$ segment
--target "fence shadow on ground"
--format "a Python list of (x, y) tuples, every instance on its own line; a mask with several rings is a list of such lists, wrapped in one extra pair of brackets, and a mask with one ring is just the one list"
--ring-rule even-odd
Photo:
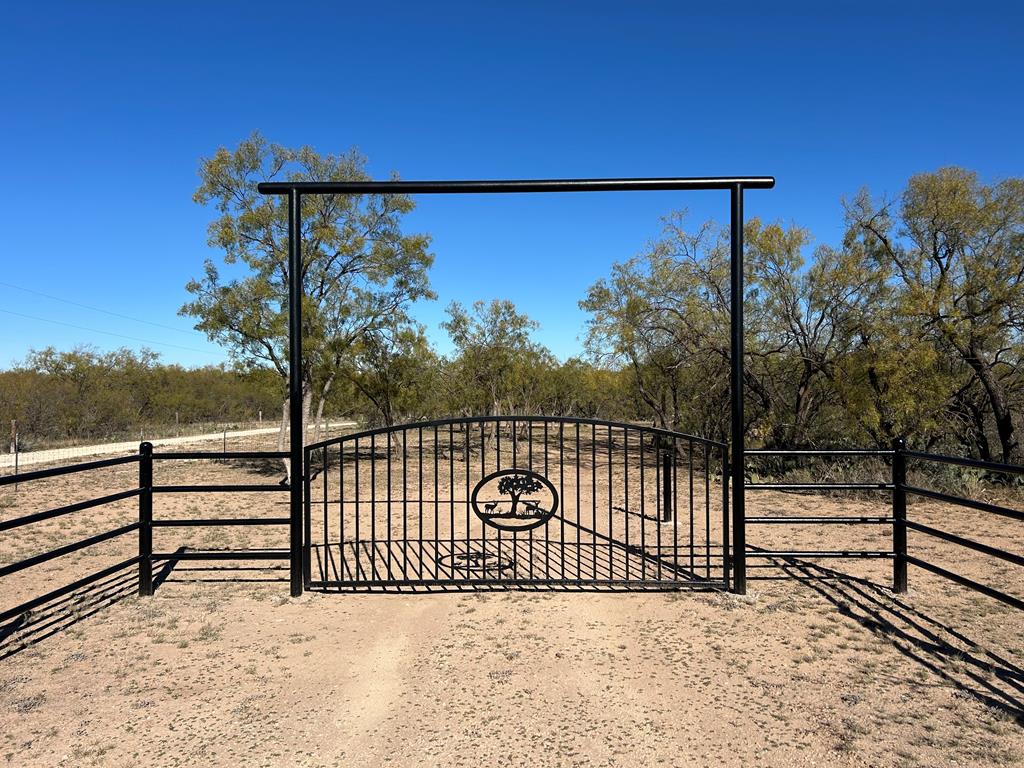
[[(772, 562), (787, 578), (800, 582), (835, 606), (838, 611), (875, 635), (888, 641), (899, 653), (930, 671), (962, 694), (976, 698), (987, 706), (1013, 718), (1018, 725), (1024, 726), (1024, 668), (986, 645), (983, 638), (967, 636), (963, 631), (939, 620), (894, 594), (889, 586), (851, 576), (829, 568), (805, 561), (779, 558)], [(926, 684), (907, 680), (909, 686)]]
[[(50, 602), (24, 612), (0, 626), (0, 662), (34, 646), (53, 635), (67, 630), (101, 611), (137, 594), (138, 590), (138, 570), (134, 567), (130, 567), (99, 580)], [(154, 587), (163, 582), (169, 574), (169, 569), (161, 568), (154, 576)]]
[[(46, 639), (71, 628), (90, 617), (137, 594), (138, 590), (138, 573), (136, 567), (129, 567), (43, 605), (27, 611), (0, 625), (0, 662), (31, 648)], [(182, 565), (184, 561), (177, 559), (167, 559), (155, 570), (153, 578), (154, 589), (159, 589), (163, 584), (184, 583), (280, 583), (288, 581), (288, 566), (216, 566)], [(262, 572), (264, 576), (249, 575), (253, 572)], [(177, 553), (185, 552), (185, 548), (178, 548)]]
[[(184, 558), (189, 548), (182, 546), (175, 550), (170, 557), (154, 559), (154, 563), (161, 563), (159, 577), (154, 574), (154, 589), (164, 584), (229, 583), (285, 583), (289, 581), (289, 565), (210, 565), (200, 561)], [(245, 559), (243, 554), (239, 553), (240, 559)], [(222, 550), (226, 555), (231, 550)], [(206, 550), (214, 553), (218, 550)]]

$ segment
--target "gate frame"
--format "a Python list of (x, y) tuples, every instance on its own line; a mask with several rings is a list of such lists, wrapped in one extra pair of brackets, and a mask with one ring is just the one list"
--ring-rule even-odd
[[(426, 421), (406, 423), (370, 429), (326, 439), (304, 446), (304, 480), (305, 503), (304, 507), (303, 582), (306, 591), (313, 588), (320, 589), (356, 590), (408, 586), (420, 586), (461, 587), (470, 585), (491, 586), (500, 588), (512, 586), (563, 585), (575, 585), (579, 588), (623, 587), (627, 589), (679, 589), (684, 586), (715, 589), (728, 588), (730, 569), (729, 526), (728, 445), (721, 441), (666, 429), (638, 425), (598, 418), (533, 415), (491, 415), (487, 416), (447, 417)], [(403, 572), (404, 578), (392, 580), (388, 566), (389, 577), (385, 579), (369, 578), (357, 583), (345, 583), (358, 580), (346, 580), (341, 575), (334, 581), (323, 576), (317, 580), (312, 580), (312, 487), (311, 482), (314, 451), (321, 451), (320, 472), (325, 477), (324, 492), (325, 536), (323, 544), (316, 545), (324, 548), (325, 558), (330, 547), (326, 526), (328, 451), (333, 446), (339, 447), (339, 463), (342, 467), (342, 482), (339, 492), (340, 531), (344, 531), (344, 447), (346, 443), (353, 443), (353, 455), (358, 456), (360, 440), (369, 440), (373, 454), (374, 439), (379, 436), (387, 437), (389, 446), (393, 434), (416, 431), (421, 441), (425, 430), (433, 429), (436, 441), (439, 427), (447, 427), (449, 431), (449, 450), (454, 454), (452, 438), (455, 425), (462, 427), (467, 434), (464, 444), (467, 450), (470, 446), (469, 437), (478, 425), (482, 429), (485, 424), (493, 424), (498, 431), (503, 423), (509, 424), (514, 434), (518, 425), (530, 425), (531, 433), (535, 424), (543, 427), (545, 452), (547, 448), (548, 425), (557, 426), (560, 444), (564, 446), (563, 427), (576, 427), (577, 447), (579, 443), (579, 427), (591, 427), (591, 439), (595, 440), (598, 427), (608, 429), (609, 449), (609, 462), (612, 436), (612, 430), (620, 430), (625, 444), (623, 456), (628, 459), (628, 443), (630, 431), (636, 433), (640, 440), (639, 455), (641, 459), (639, 487), (643, 488), (643, 444), (645, 436), (671, 440), (671, 447), (662, 453), (663, 460), (660, 466), (655, 458), (655, 473), (661, 470), (661, 509), (658, 516), (659, 524), (679, 519), (682, 502), (673, 509), (672, 502), (677, 499), (675, 478), (677, 474), (676, 458), (683, 443), (688, 444), (689, 479), (688, 483), (691, 562), (690, 580), (661, 580), (661, 565), (658, 564), (658, 579), (648, 579), (644, 576), (633, 580), (628, 579), (628, 563), (626, 567), (627, 578), (623, 580), (594, 578), (594, 579), (571, 578), (564, 576), (564, 552), (561, 578), (552, 578), (546, 565), (544, 578), (536, 578), (531, 574), (529, 578), (518, 579), (486, 578), (464, 580), (454, 577), (450, 579), (441, 579), (436, 568), (433, 577), (423, 577), (422, 564), (418, 567), (419, 579), (411, 579)], [(705, 507), (705, 527), (706, 575), (702, 578), (696, 575), (696, 568), (692, 563), (695, 542), (693, 536), (694, 525), (693, 462), (695, 444), (703, 446), (704, 459)], [(710, 485), (712, 452), (718, 452), (722, 476), (722, 535), (720, 540), (722, 549), (722, 579), (712, 579), (710, 575)], [(500, 430), (496, 451), (496, 468), (489, 473), (483, 471), (485, 462), (486, 442), (481, 443), (481, 472), (483, 479), (493, 476), (492, 472), (534, 472), (532, 458), (528, 468), (513, 465), (500, 467)], [(577, 506), (577, 517), (575, 522), (563, 519), (563, 524), (575, 525), (580, 532), (585, 530), (598, 538), (604, 538), (611, 544), (616, 543), (610, 531), (604, 536), (594, 529), (587, 529), (582, 525)], [(465, 491), (467, 505), (476, 503), (471, 501), (470, 470), (467, 464), (465, 477), (467, 484)], [(402, 494), (408, 493), (406, 461), (403, 457)], [(355, 527), (358, 533), (358, 515), (359, 494), (357, 487), (354, 501), (348, 502), (354, 505), (356, 518)], [(387, 489), (387, 498), (389, 506), (396, 503), (389, 478)], [(422, 554), (424, 538), (422, 532), (422, 502), (421, 498), (419, 543)], [(374, 487), (371, 482), (370, 499), (371, 514), (375, 513)], [(564, 540), (564, 526), (559, 542), (551, 541), (563, 547), (574, 542)], [(449, 492), (455, 494), (454, 480), (455, 476), (453, 467), (449, 474), (452, 484)], [(564, 493), (564, 480), (560, 470), (558, 493)], [(580, 458), (577, 452), (576, 457), (577, 479), (573, 482), (579, 483)], [(625, 549), (629, 549), (628, 518), (626, 522)], [(674, 555), (671, 565), (678, 574), (679, 560)], [(371, 550), (375, 550), (378, 538), (371, 533)], [(422, 475), (419, 476), (418, 495), (423, 497)], [(434, 472), (434, 490), (436, 499), (438, 474)], [(641, 543), (641, 558), (647, 559), (646, 551)], [(422, 446), (417, 449), (422, 470)], [(629, 484), (627, 468), (625, 487), (628, 493)], [(325, 561), (321, 561), (321, 575), (325, 572)], [(533, 457), (533, 451), (531, 447), (526, 449), (528, 456)], [(404, 433), (401, 442), (404, 452), (406, 441)], [(344, 540), (342, 533), (339, 542), (343, 551)], [(409, 543), (409, 538), (403, 533), (402, 541)], [(353, 470), (358, 479), (358, 462)], [(512, 548), (515, 553), (516, 543), (513, 535)], [(392, 540), (389, 533), (387, 541), (390, 549)], [(344, 573), (344, 553), (340, 573)], [(654, 448), (654, 456), (661, 452), (659, 448)], [(501, 541), (499, 532), (498, 545), (500, 554)], [(640, 509), (643, 514), (643, 501), (641, 497)], [(372, 573), (376, 574), (376, 566), (371, 566)], [(532, 556), (532, 537), (530, 537), (530, 551)], [(593, 508), (596, 524), (596, 504)], [(440, 540), (435, 536), (435, 548)], [(533, 440), (531, 436), (527, 442), (532, 445)], [(516, 448), (512, 448), (514, 462)], [(454, 506), (451, 519), (454, 524)], [(660, 548), (661, 535), (657, 534)], [(461, 469), (459, 475), (461, 481), (463, 474)], [(559, 447), (559, 458), (563, 453)], [(456, 539), (449, 537), (453, 544)], [(466, 514), (468, 519), (469, 511), (467, 507)], [(660, 550), (657, 559), (661, 558)]]
[(265, 195), (287, 195), (289, 236), (288, 255), (289, 305), (289, 375), (290, 545), (289, 549), (291, 595), (296, 598), (303, 593), (303, 524), (305, 476), (302, 401), (302, 332), (301, 307), (303, 295), (301, 239), (301, 199), (303, 195), (536, 193), (549, 192), (729, 190), (730, 194), (730, 333), (731, 463), (733, 528), (732, 591), (737, 594), (746, 594), (746, 561), (743, 400), (744, 393), (743, 244), (743, 193), (745, 189), (771, 189), (776, 180), (769, 176), (704, 177), (532, 180), (293, 182), (260, 182), (257, 191)]

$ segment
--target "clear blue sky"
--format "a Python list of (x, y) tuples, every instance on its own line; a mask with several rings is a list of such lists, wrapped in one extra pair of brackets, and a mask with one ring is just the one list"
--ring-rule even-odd
[[(835, 242), (842, 232), (840, 197), (868, 184), (875, 192), (897, 192), (908, 175), (954, 163), (974, 168), (988, 179), (1024, 174), (1022, 5), (978, 2), (609, 3), (589, 2), (345, 3), (20, 3), (6, 7), (0, 33), (3, 167), (0, 314), (0, 367), (46, 345), (141, 346), (99, 331), (147, 340), (166, 360), (198, 365), (224, 358), (176, 312), (208, 252), (205, 230), (212, 213), (192, 203), (198, 159), (259, 129), (272, 141), (333, 152), (358, 145), (378, 178), (397, 170), (404, 178), (502, 178), (768, 174), (778, 177), (776, 190), (747, 193), (747, 214), (808, 225), (819, 241)], [(449, 300), (509, 298), (543, 325), (537, 337), (563, 358), (577, 352), (585, 318), (576, 305), (591, 283), (658, 233), (660, 215), (686, 205), (696, 218), (727, 215), (725, 193), (423, 198), (408, 226), (434, 234), (436, 303), (415, 310), (434, 335)], [(149, 325), (19, 290), (12, 285), (154, 323)], [(500, 266), (516, 263), (514, 280)]]

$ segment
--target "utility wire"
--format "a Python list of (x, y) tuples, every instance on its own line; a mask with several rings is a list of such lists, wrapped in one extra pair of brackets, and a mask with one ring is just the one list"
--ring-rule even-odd
[(192, 329), (182, 329), (147, 320), (126, 315), (55, 296), (43, 292), (9, 283), (4, 281), (0, 281), (0, 286), (11, 288), (41, 297), (119, 318), (185, 334), (190, 334), (202, 335)]
[(213, 356), (222, 357), (217, 353), (210, 351), (164, 342), (159, 342), (107, 331), (90, 328), (56, 320), (34, 316), (0, 308), (0, 312), (7, 314), (32, 320), (50, 323), (88, 332), (106, 335), (151, 345), (169, 347)]

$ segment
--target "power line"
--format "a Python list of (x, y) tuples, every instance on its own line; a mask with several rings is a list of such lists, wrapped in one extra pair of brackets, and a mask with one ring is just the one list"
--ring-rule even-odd
[(151, 345), (169, 347), (204, 354), (221, 357), (218, 353), (200, 349), (164, 342), (159, 342), (97, 329), (90, 328), (52, 319), (38, 317), (0, 308), (0, 312), (36, 321), (45, 322), (87, 332), (101, 334)]
[(0, 286), (11, 288), (52, 300), (119, 318), (181, 333), (202, 335), (192, 329), (182, 329), (151, 321), (126, 315), (75, 301), (62, 298), (36, 290), (12, 284), (4, 281), (0, 281)]

